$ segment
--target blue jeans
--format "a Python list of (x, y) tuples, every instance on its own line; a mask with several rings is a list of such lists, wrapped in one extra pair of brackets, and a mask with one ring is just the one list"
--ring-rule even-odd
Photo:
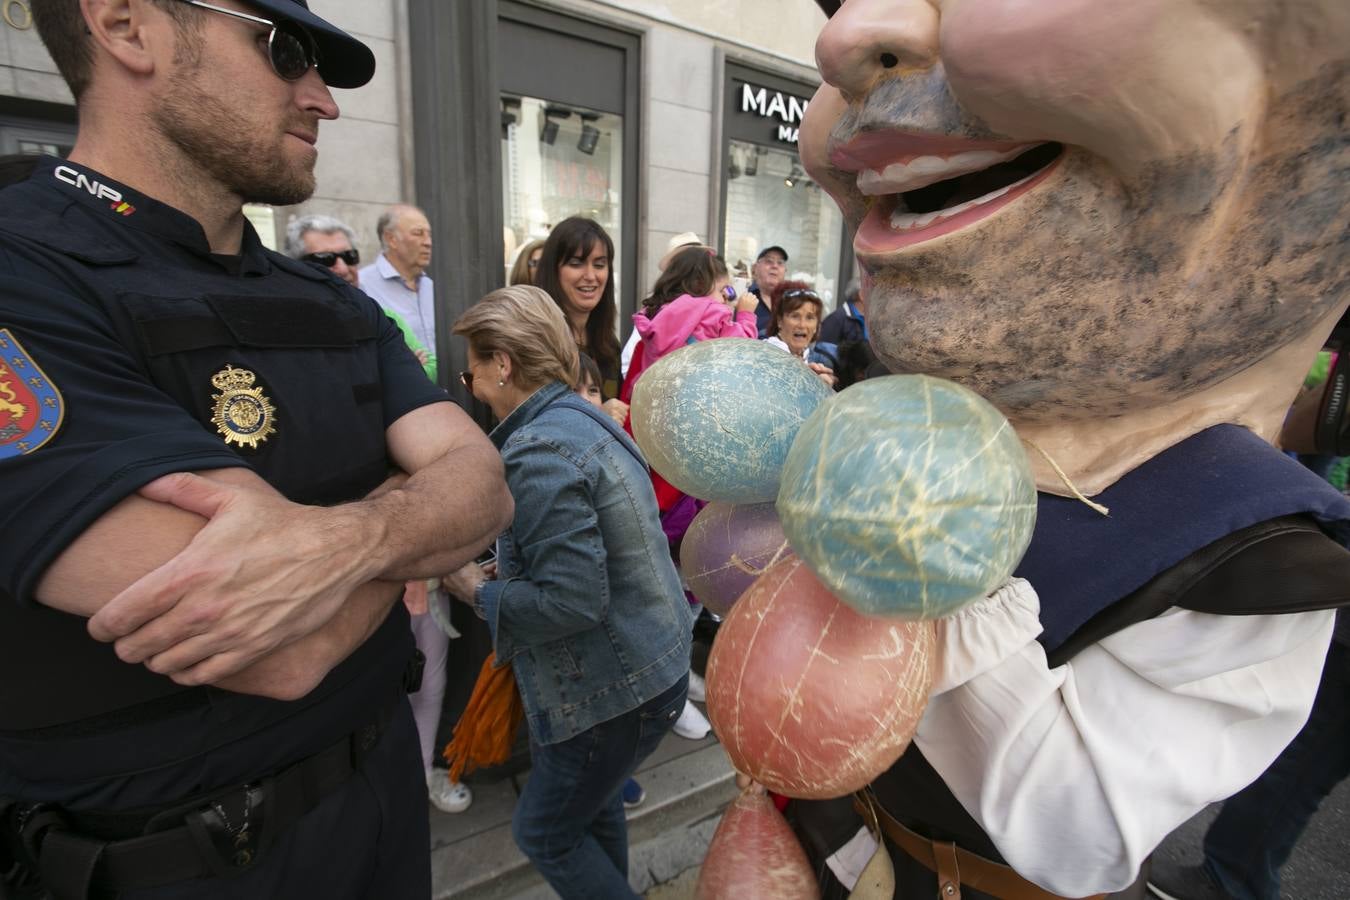
[(643, 760), (652, 753), (683, 710), (687, 692), (687, 675), (641, 707), (601, 723), (566, 741), (541, 746), (531, 741), (532, 769), (513, 816), (512, 833), (517, 846), (563, 899), (602, 900), (636, 897), (627, 882), (628, 860), (627, 830), (621, 788)]
[(1280, 871), (1322, 799), (1350, 772), (1350, 648), (1333, 640), (1309, 721), (1295, 739), (1255, 782), (1226, 801), (1204, 837), (1205, 866), (1213, 878), (1234, 900), (1280, 900)]

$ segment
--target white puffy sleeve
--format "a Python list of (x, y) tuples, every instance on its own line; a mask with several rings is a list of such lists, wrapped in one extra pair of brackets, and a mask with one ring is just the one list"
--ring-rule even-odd
[(1038, 599), (1029, 582), (1016, 579), (990, 597), (938, 623), (939, 670), (932, 697), (914, 741), (965, 808), (978, 821), (1013, 868), (1042, 887), (1068, 897), (1123, 889), (1133, 881), (1143, 860), (1173, 829), (1210, 803), (1226, 798), (1252, 782), (1296, 735), (1309, 715), (1334, 626), (1334, 611), (1268, 616), (1220, 616), (1176, 609), (1123, 630), (1080, 652), (1067, 664), (1050, 670), (1036, 635), (1040, 632)]

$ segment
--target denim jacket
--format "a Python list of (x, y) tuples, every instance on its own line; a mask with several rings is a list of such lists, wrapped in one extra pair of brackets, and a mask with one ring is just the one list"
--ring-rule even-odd
[(498, 663), (512, 663), (533, 740), (541, 744), (557, 743), (640, 706), (674, 684), (688, 670), (694, 610), (686, 600), (667, 546), (646, 466), (632, 440), (610, 420), (560, 382), (550, 382), (510, 413), (489, 435), (501, 452), (516, 510), (513, 526), (498, 539), (498, 577), (479, 588), (479, 599), (491, 629)]

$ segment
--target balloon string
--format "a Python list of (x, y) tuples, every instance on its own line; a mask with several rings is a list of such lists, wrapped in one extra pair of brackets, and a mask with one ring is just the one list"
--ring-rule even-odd
[(763, 568), (756, 568), (746, 563), (734, 551), (730, 557), (730, 563), (744, 573), (756, 577), (761, 575), (779, 561), (789, 548), (788, 542), (784, 541)]
[(1036, 443), (1023, 437), (1021, 441), (1036, 451), (1051, 467), (1066, 488), (1070, 491), (1072, 495), (1090, 508), (1104, 516), (1109, 516), (1109, 508), (1093, 501), (1084, 496), (1050, 455)]

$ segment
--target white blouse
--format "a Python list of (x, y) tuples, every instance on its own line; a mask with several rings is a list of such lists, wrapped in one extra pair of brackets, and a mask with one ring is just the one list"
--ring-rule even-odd
[[(764, 342), (783, 350), (789, 353), (793, 352), (787, 343), (775, 335), (764, 339)], [(809, 346), (798, 356), (806, 362), (810, 347)]]
[(1013, 868), (1043, 888), (1068, 897), (1120, 890), (1132, 883), (1144, 858), (1172, 831), (1208, 804), (1236, 793), (1260, 775), (1304, 725), (1314, 699), (1334, 624), (1334, 611), (1268, 616), (1221, 616), (1177, 609), (1125, 629), (1078, 653), (1069, 663), (1050, 670), (1036, 635), (1041, 631), (1038, 597), (1028, 582), (1017, 578), (991, 596), (937, 623), (939, 673), (914, 741)]

